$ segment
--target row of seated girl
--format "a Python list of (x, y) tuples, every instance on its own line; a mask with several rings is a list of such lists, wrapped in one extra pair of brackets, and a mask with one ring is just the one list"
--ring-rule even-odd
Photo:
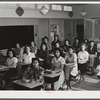
[[(79, 69), (82, 76), (83, 77), (85, 73), (88, 59), (89, 57), (89, 55), (87, 51), (85, 51), (86, 47), (86, 45), (84, 44), (81, 45), (81, 50), (78, 54), (78, 57), (71, 46), (69, 46), (68, 51), (68, 53), (64, 56), (66, 57), (62, 57), (61, 54), (61, 49), (57, 48), (54, 51), (54, 57), (51, 62), (51, 68), (48, 70), (53, 72), (51, 73), (61, 72), (60, 76), (57, 82), (54, 83), (54, 89), (57, 90), (61, 87), (63, 87), (63, 84), (67, 85), (67, 87), (71, 88), (69, 81), (70, 83), (70, 75), (75, 76), (77, 76), (78, 72), (78, 68)], [(32, 71), (29, 67), (25, 72), (24, 75), (25, 75), (24, 78), (28, 78), (29, 76), (33, 75), (33, 77), (37, 75), (38, 78), (38, 71), (37, 74), (34, 72), (36, 70), (32, 69), (34, 70)], [(33, 59), (32, 65), (33, 63), (33, 69), (34, 67), (34, 65), (36, 69), (36, 66), (34, 61)], [(39, 77), (40, 79), (44, 77), (42, 77), (43, 76), (43, 72), (42, 71), (41, 78), (39, 75)], [(39, 67), (38, 68), (39, 68), (43, 71), (43, 68)], [(35, 75), (32, 74), (35, 73)], [(39, 64), (37, 65), (39, 66)], [(44, 70), (46, 70), (45, 68)]]
[[(87, 62), (89, 58), (89, 54), (86, 50), (87, 46), (86, 44), (82, 44), (81, 49), (81, 51), (79, 51), (80, 46), (76, 48), (75, 49), (75, 45), (73, 45), (73, 47), (68, 46), (64, 46), (62, 49), (60, 46), (60, 42), (57, 40), (56, 42), (52, 42), (53, 46), (53, 49), (52, 50), (48, 50), (48, 48), (47, 44), (43, 42), (40, 47), (40, 50), (36, 49), (38, 48), (34, 45), (34, 42), (31, 42), (31, 46), (26, 46), (22, 48), (20, 48), (20, 46), (17, 42), (16, 47), (14, 50), (16, 55), (17, 55), (15, 58), (14, 55), (13, 51), (10, 52), (12, 52), (12, 56), (10, 58), (10, 53), (8, 57), (8, 59), (9, 57), (11, 61), (9, 62), (13, 64), (9, 64), (11, 65), (7, 64), (10, 66), (13, 65), (13, 66), (17, 64), (15, 63), (22, 62), (23, 62), (27, 64), (31, 64), (32, 62), (32, 58), (37, 58), (35, 57), (39, 58), (39, 60), (43, 63), (40, 63), (40, 66), (45, 69), (43, 70), (50, 69), (54, 70), (56, 68), (55, 66), (60, 64), (58, 63), (59, 59), (62, 59), (63, 57), (63, 61), (66, 63), (63, 63), (63, 67), (64, 65), (67, 66), (71, 66), (69, 67), (64, 67), (61, 69), (65, 69), (64, 72), (65, 77), (67, 81), (66, 82), (68, 85), (69, 83), (69, 77), (70, 73), (74, 76), (76, 76), (78, 72), (79, 69), (82, 75), (83, 76), (86, 71), (87, 67)], [(6, 76), (2, 79), (8, 81), (9, 78), (6, 77), (12, 75), (12, 73), (15, 71), (11, 71), (12, 69), (5, 75)], [(52, 58), (50, 61), (49, 57), (50, 53), (54, 54), (53, 60)], [(58, 51), (55, 49), (58, 49), (59, 55), (58, 53), (59, 57), (57, 57), (57, 53), (54, 51)], [(51, 67), (51, 66), (53, 63), (54, 60), (54, 66), (55, 68)], [(74, 66), (77, 66), (77, 58), (78, 60), (78, 68)], [(14, 59), (16, 58), (16, 60), (12, 60), (11, 59), (14, 57)], [(91, 45), (95, 42), (91, 41)], [(66, 41), (66, 44), (68, 44), (68, 41)], [(63, 81), (59, 81), (62, 83), (63, 83)], [(93, 54), (93, 50), (92, 48), (92, 52)], [(96, 52), (95, 49), (94, 52)], [(91, 47), (90, 50), (91, 52)], [(76, 53), (73, 52), (75, 51)], [(15, 68), (17, 67), (12, 67)], [(9, 73), (10, 75), (7, 74)], [(9, 52), (9, 50), (7, 51)], [(58, 64), (56, 64), (57, 62)], [(62, 77), (61, 79), (63, 79)], [(71, 67), (73, 68), (70, 68)]]
[[(88, 39), (84, 39), (84, 40), (80, 42), (81, 41), (77, 38), (75, 38), (75, 40), (73, 44), (72, 45), (73, 49), (74, 47), (74, 51), (77, 55), (78, 53), (79, 52), (81, 47), (81, 43), (85, 43), (86, 47), (86, 50), (89, 54), (89, 58), (88, 65), (90, 69), (89, 70), (91, 71), (91, 75), (94, 75), (94, 71), (96, 68), (100, 63), (99, 58), (100, 52), (99, 48), (100, 50), (100, 46), (97, 44), (95, 44), (95, 42), (91, 40), (90, 42)], [(62, 56), (64, 57), (66, 53), (67, 51), (68, 53), (68, 48), (70, 45), (69, 39), (68, 41), (67, 38), (64, 42), (64, 45), (61, 46), (61, 43), (58, 36), (56, 34), (54, 37), (54, 40), (51, 44), (52, 50), (51, 51), (55, 50), (57, 48), (61, 49), (62, 52), (61, 53)], [(44, 37), (44, 42), (42, 42), (46, 44), (49, 49), (50, 47), (50, 43), (48, 43), (49, 41), (47, 37)]]
[[(86, 46), (84, 45), (86, 44), (82, 44), (81, 49), (83, 50), (78, 53), (78, 58), (77, 55), (72, 51), (74, 51), (72, 47), (70, 46), (69, 45), (68, 52), (65, 57), (66, 58), (62, 57), (61, 53), (61, 49), (57, 48), (54, 51), (54, 56), (51, 62), (51, 66), (50, 70), (54, 72), (62, 71), (61, 72), (61, 74), (58, 81), (54, 84), (54, 89), (57, 90), (62, 86), (65, 81), (65, 85), (66, 83), (70, 88), (69, 79), (70, 74), (74, 76), (76, 76), (78, 73), (78, 67), (79, 69), (80, 71), (83, 76), (86, 70), (86, 64), (88, 60), (88, 52), (85, 51)], [(11, 68), (2, 79), (3, 81), (3, 83), (9, 81), (10, 77), (14, 75), (16, 71), (16, 69), (15, 69), (17, 65), (18, 61), (17, 57), (14, 56), (14, 53), (12, 49), (10, 50), (8, 50), (7, 55), (8, 53), (7, 63), (7, 67)], [(24, 79), (25, 77), (28, 78), (27, 75), (31, 76), (36, 78), (36, 75), (38, 79), (38, 74), (39, 75), (40, 75), (44, 73), (40, 71), (47, 70), (42, 67), (44, 66), (40, 67), (39, 68), (39, 64), (38, 60), (35, 59), (36, 57), (31, 57), (31, 60), (30, 65), (31, 63), (31, 67), (28, 67), (24, 73), (23, 74)], [(29, 50), (29, 47), (26, 47), (28, 52), (29, 52), (30, 48)], [(77, 65), (77, 58), (78, 60), (78, 66)], [(43, 79), (42, 78), (42, 75), (41, 77), (39, 76), (39, 78)], [(32, 67), (33, 65), (33, 70), (31, 69)], [(30, 58), (26, 58), (29, 60)], [(34, 62), (34, 58), (35, 60)], [(37, 63), (38, 61), (38, 65)]]

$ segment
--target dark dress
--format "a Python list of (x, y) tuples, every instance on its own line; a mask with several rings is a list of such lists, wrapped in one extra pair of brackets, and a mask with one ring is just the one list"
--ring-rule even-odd
[(90, 55), (89, 59), (90, 57), (89, 62), (89, 66), (92, 67), (96, 67), (97, 65), (96, 66), (98, 59), (98, 57), (97, 59), (95, 55), (97, 51), (97, 50), (96, 46), (93, 46), (92, 49), (89, 45), (88, 50), (88, 51)]
[(78, 54), (78, 53), (80, 50), (80, 43), (77, 44), (75, 43), (72, 45), (74, 49), (76, 54)]
[(15, 48), (14, 51), (15, 51), (15, 55), (18, 57), (19, 57), (21, 50), (21, 48)]
[(68, 51), (69, 46), (68, 45), (64, 45), (63, 48), (64, 52), (68, 52)]
[(49, 51), (48, 50), (42, 51), (44, 50), (39, 50), (38, 53), (37, 57), (43, 59), (43, 61), (40, 61), (40, 66), (44, 68), (44, 69), (48, 69), (49, 67)]
[(58, 42), (60, 45), (60, 41), (58, 39), (57, 41), (53, 41), (51, 44), (52, 46), (52, 50), (55, 49), (55, 44)]
[(96, 54), (94, 53), (98, 51), (97, 50), (96, 46), (93, 46), (92, 50), (90, 46), (88, 48), (88, 53), (91, 54)]

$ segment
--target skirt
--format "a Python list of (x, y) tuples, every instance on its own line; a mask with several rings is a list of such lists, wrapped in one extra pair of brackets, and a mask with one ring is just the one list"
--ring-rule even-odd
[(61, 86), (62, 88), (62, 84), (64, 83), (64, 71), (62, 70), (61, 74), (58, 81), (54, 83), (54, 90), (58, 90)]
[(94, 67), (94, 65), (95, 55), (91, 54), (90, 53), (89, 61), (90, 61), (89, 65), (90, 67)]
[(80, 71), (81, 75), (84, 75), (87, 69), (87, 63), (83, 63), (85, 64), (78, 64), (78, 70)]

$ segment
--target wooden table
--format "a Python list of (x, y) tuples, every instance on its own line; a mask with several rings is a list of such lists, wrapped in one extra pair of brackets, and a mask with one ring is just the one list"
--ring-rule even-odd
[(47, 74), (49, 73), (44, 73), (44, 80), (46, 83), (50, 83), (51, 85), (51, 90), (54, 90), (54, 83), (57, 82), (60, 76), (61, 72), (58, 73), (54, 72), (56, 73), (51, 73)]
[(14, 81), (13, 82), (13, 86), (14, 90), (40, 90), (42, 88), (43, 84), (43, 82), (38, 82), (34, 81), (31, 83), (23, 83), (21, 79), (18, 80)]

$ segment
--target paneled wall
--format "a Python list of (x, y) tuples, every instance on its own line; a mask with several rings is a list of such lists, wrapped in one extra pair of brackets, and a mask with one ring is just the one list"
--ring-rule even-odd
[(72, 45), (74, 41), (74, 40), (77, 36), (77, 31), (76, 26), (79, 25), (84, 25), (84, 19), (65, 19), (64, 22), (64, 38), (69, 40), (71, 43)]
[(100, 33), (100, 20), (98, 19), (85, 19), (84, 22), (85, 29), (84, 27), (85, 35), (84, 34), (85, 38), (88, 38), (89, 40), (93, 40), (97, 42), (99, 41)]

